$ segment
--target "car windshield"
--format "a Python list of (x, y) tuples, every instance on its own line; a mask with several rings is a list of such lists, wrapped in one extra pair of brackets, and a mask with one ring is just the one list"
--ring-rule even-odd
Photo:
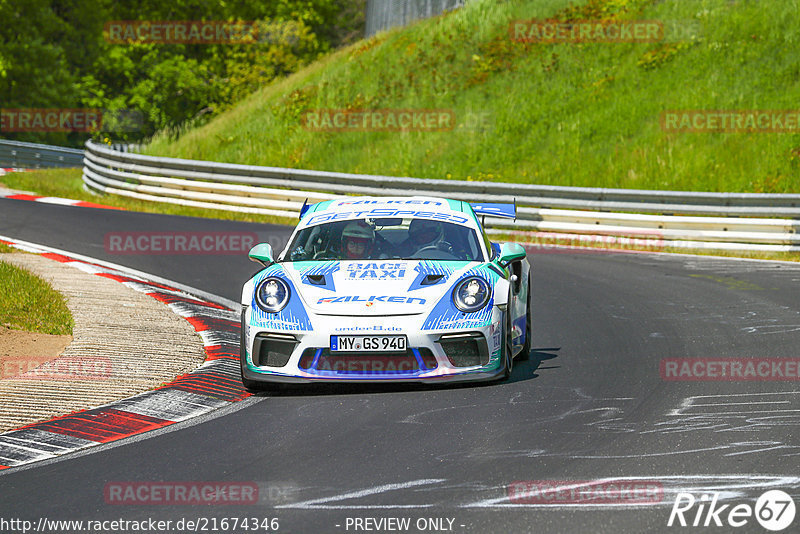
[(386, 259), (410, 259), (485, 261), (476, 230), (457, 224), (427, 219), (393, 218), (372, 218), (330, 222), (305, 228), (297, 233), (285, 253), (284, 261)]

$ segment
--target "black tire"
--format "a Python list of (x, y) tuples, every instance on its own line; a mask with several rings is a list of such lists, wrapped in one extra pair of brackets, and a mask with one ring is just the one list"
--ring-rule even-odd
[[(507, 308), (505, 322), (505, 327), (504, 338), (503, 371), (500, 379), (504, 381), (509, 379), (513, 370), (513, 357), (512, 352), (513, 348), (512, 341), (511, 316), (510, 310)], [(509, 307), (510, 309), (510, 298), (509, 300)]]
[(244, 376), (244, 371), (246, 363), (246, 350), (245, 327), (245, 319), (246, 307), (243, 307), (241, 315), (240, 330), (240, 375), (243, 386), (249, 393), (257, 393), (265, 389), (261, 383), (250, 380)]
[(281, 384), (277, 384), (254, 381), (249, 379), (244, 376), (244, 367), (245, 363), (244, 356), (240, 355), (240, 360), (241, 364), (240, 368), (241, 372), (241, 381), (244, 389), (251, 393), (274, 392), (281, 390)]
[(528, 286), (527, 284), (528, 291), (526, 307), (526, 322), (525, 341), (521, 352), (517, 357), (520, 361), (528, 360), (529, 358), (532, 346), (532, 321), (531, 306), (530, 299), (531, 301), (530, 290), (530, 274), (528, 274)]
[(244, 377), (243, 372), (241, 378), (244, 389), (251, 393), (257, 393), (265, 391), (265, 388), (263, 384), (250, 380)]

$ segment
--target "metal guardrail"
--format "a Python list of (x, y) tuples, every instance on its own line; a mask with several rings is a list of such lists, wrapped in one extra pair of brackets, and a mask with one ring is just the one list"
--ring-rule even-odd
[(380, 31), (397, 26), (406, 25), (416, 20), (437, 15), (464, 5), (465, 0), (367, 0), (365, 23), (365, 36), (369, 37)]
[(296, 217), (304, 199), (314, 202), (346, 195), (433, 195), (474, 202), (517, 202), (518, 217), (513, 229), (569, 234), (614, 235), (666, 240), (678, 247), (684, 242), (712, 244), (726, 242), (725, 248), (800, 250), (800, 217), (800, 195), (782, 194), (708, 193), (585, 188), (391, 177), (230, 164), (149, 156), (119, 152), (89, 141), (85, 155), (83, 181), (90, 190), (148, 200), (199, 207), (291, 217)]
[(5, 140), (0, 140), (0, 167), (32, 169), (59, 167), (80, 167), (83, 162), (83, 150), (31, 143)]

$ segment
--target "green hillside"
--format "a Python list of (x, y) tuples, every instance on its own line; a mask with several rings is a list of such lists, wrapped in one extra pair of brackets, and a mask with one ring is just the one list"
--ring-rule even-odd
[[(462, 9), (369, 39), (337, 52), (286, 79), (264, 88), (202, 127), (184, 132), (180, 138), (156, 137), (147, 150), (151, 154), (239, 163), (387, 175), (582, 186), (752, 192), (800, 192), (800, 135), (796, 133), (741, 132), (735, 133), (694, 133), (663, 130), (659, 120), (664, 110), (796, 110), (800, 95), (800, 12), (795, 1), (719, 0), (520, 0), (516, 1), (474, 0)], [(660, 42), (612, 43), (522, 43), (510, 39), (509, 22), (549, 18), (563, 20), (662, 20), (668, 37)], [(395, 108), (451, 110), (457, 125), (450, 131), (363, 132), (310, 131), (301, 122), (305, 112), (322, 109), (391, 109)]]

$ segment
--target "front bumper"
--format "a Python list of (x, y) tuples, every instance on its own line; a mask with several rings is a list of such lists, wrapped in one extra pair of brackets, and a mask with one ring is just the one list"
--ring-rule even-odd
[[(249, 309), (244, 308), (242, 318), (242, 342), (241, 365), (243, 378), (253, 382), (307, 384), (321, 382), (379, 383), (392, 382), (445, 383), (469, 381), (488, 381), (500, 378), (503, 372), (502, 357), (502, 335), (503, 313), (495, 306), (488, 322), (480, 324), (463, 321), (438, 330), (421, 331), (422, 315), (357, 317), (345, 316), (319, 316), (311, 318), (315, 328), (310, 331), (276, 331), (254, 325)], [(402, 334), (407, 337), (407, 350), (403, 353), (334, 353), (330, 351), (330, 335), (373, 335)]]

